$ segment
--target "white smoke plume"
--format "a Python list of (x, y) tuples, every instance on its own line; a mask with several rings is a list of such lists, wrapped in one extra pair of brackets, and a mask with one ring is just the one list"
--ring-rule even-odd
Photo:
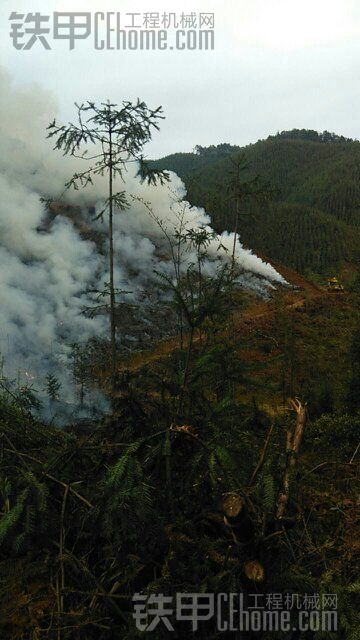
[[(106, 316), (86, 317), (82, 312), (84, 307), (94, 304), (94, 297), (86, 291), (103, 288), (103, 283), (109, 281), (106, 256), (102, 255), (93, 241), (85, 240), (71, 221), (63, 215), (57, 215), (50, 226), (44, 227), (44, 206), (40, 201), (40, 196), (57, 199), (64, 190), (64, 185), (74, 172), (84, 168), (82, 161), (52, 150), (53, 142), (46, 138), (46, 127), (56, 114), (56, 101), (41, 87), (14, 87), (8, 75), (0, 69), (0, 352), (5, 359), (5, 374), (24, 380), (36, 376), (36, 380), (52, 371), (54, 355), (65, 363), (70, 353), (70, 344), (97, 336), (104, 336), (107, 332)], [(182, 215), (187, 229), (205, 225), (210, 228), (210, 220), (204, 210), (192, 208), (182, 201), (186, 194), (183, 183), (175, 174), (171, 174), (171, 184), (157, 187), (141, 184), (135, 175), (137, 169), (132, 165), (127, 173), (125, 186), (120, 186), (135, 197), (129, 210), (115, 216), (116, 280), (117, 287), (131, 290), (130, 298), (135, 299), (145, 288), (156, 268), (170, 273), (171, 263), (158, 257), (165, 242), (160, 228), (141, 201), (146, 201), (157, 217), (171, 234), (178, 225), (178, 216)], [(273, 283), (282, 283), (283, 279), (274, 269), (238, 243), (236, 254), (238, 262), (244, 270), (243, 285), (262, 291)], [(87, 207), (94, 206), (100, 211), (107, 187), (105, 178), (97, 177), (93, 185), (83, 190), (66, 192), (64, 202), (81, 207), (80, 219), (101, 233), (107, 230), (99, 222), (91, 223)], [(232, 255), (233, 235), (224, 233), (220, 240)], [(218, 256), (219, 238), (209, 247), (214, 256)], [(209, 262), (209, 274), (213, 267)]]

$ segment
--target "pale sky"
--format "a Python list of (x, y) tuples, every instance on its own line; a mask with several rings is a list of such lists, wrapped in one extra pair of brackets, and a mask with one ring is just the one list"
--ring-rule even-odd
[[(59, 106), (59, 119), (71, 119), (75, 114), (73, 103), (87, 100), (120, 102), (124, 99), (135, 100), (138, 96), (152, 107), (163, 105), (166, 119), (147, 150), (148, 155), (155, 157), (178, 151), (191, 151), (196, 144), (206, 145), (227, 142), (244, 145), (284, 129), (298, 128), (327, 129), (347, 136), (360, 138), (360, 97), (359, 82), (360, 60), (360, 0), (192, 0), (145, 0), (46, 0), (0, 0), (0, 65), (8, 71), (16, 84), (36, 82), (56, 96)], [(74, 51), (69, 51), (67, 42), (49, 40), (52, 50), (47, 52), (38, 41), (30, 51), (16, 51), (9, 35), (10, 28), (9, 15), (13, 10), (22, 13), (37, 12), (49, 15), (54, 11), (110, 11), (122, 13), (165, 12), (187, 13), (215, 13), (215, 51), (95, 51), (93, 37), (77, 42)]]

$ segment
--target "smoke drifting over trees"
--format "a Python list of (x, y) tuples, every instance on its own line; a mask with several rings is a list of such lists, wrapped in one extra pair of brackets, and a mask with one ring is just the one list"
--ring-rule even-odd
[[(107, 318), (103, 315), (86, 316), (82, 309), (97, 305), (95, 291), (100, 291), (108, 280), (107, 258), (95, 240), (81, 234), (81, 224), (99, 236), (106, 231), (100, 221), (93, 222), (89, 207), (100, 213), (106, 196), (106, 180), (99, 175), (86, 189), (64, 191), (64, 186), (73, 173), (84, 168), (81, 160), (54, 152), (50, 140), (46, 139), (46, 128), (56, 114), (56, 105), (51, 95), (37, 87), (13, 88), (10, 77), (0, 71), (0, 323), (1, 329), (0, 350), (5, 359), (5, 371), (7, 375), (33, 376), (54, 371), (54, 362), (60, 363), (68, 361), (71, 343), (105, 335)], [(157, 187), (142, 184), (136, 176), (137, 167), (130, 164), (123, 187), (130, 196), (131, 208), (115, 216), (114, 227), (115, 255), (115, 281), (117, 288), (129, 290), (127, 300), (135, 301), (154, 278), (154, 269), (171, 274), (171, 264), (164, 253), (166, 241), (161, 226), (172, 236), (181, 219), (187, 229), (211, 225), (205, 210), (192, 207), (182, 200), (186, 194), (182, 181), (173, 173), (169, 184)], [(263, 292), (271, 284), (284, 281), (271, 266), (264, 263), (239, 243), (237, 249), (237, 261), (243, 271), (239, 279), (245, 287)], [(219, 259), (219, 242), (232, 254), (233, 235), (225, 233), (213, 240), (208, 252), (215, 258), (205, 266), (210, 275)], [(76, 220), (69, 219), (59, 207), (57, 216), (50, 216), (40, 198), (51, 199), (76, 208)], [(190, 249), (186, 254), (186, 260), (191, 261), (194, 257)], [(222, 256), (227, 259), (227, 251), (221, 250)]]

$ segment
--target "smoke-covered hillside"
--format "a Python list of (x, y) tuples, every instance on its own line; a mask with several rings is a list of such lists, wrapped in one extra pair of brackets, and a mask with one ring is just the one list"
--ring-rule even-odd
[[(5, 361), (5, 375), (29, 380), (52, 371), (59, 376), (70, 356), (72, 344), (95, 338), (103, 339), (107, 331), (108, 321), (106, 314), (84, 313), (86, 309), (97, 307), (99, 293), (109, 280), (106, 240), (107, 228), (105, 223), (95, 219), (104, 207), (107, 185), (104, 177), (99, 176), (85, 189), (64, 191), (64, 186), (73, 173), (84, 167), (79, 158), (62, 156), (46, 137), (46, 128), (58, 110), (51, 96), (37, 87), (25, 89), (13, 87), (8, 76), (1, 71), (0, 82), (0, 323), (1, 332), (0, 350)], [(159, 295), (155, 270), (171, 277), (172, 271), (168, 244), (181, 223), (183, 230), (202, 228), (211, 229), (211, 221), (204, 209), (192, 207), (185, 201), (186, 191), (180, 178), (172, 173), (170, 183), (154, 187), (143, 183), (136, 177), (137, 167), (129, 164), (122, 189), (126, 190), (131, 207), (115, 216), (114, 229), (115, 259), (115, 286), (125, 294), (120, 294), (128, 304), (138, 305), (151, 290), (154, 300)], [(275, 270), (237, 242), (236, 258), (239, 269), (238, 285), (263, 293), (268, 287), (284, 281)], [(234, 236), (225, 232), (211, 240), (208, 250), (209, 258), (204, 267), (207, 274), (214, 273), (219, 262), (228, 260), (233, 251)], [(184, 246), (184, 260), (187, 265), (195, 260), (194, 249)], [(40, 199), (61, 201), (57, 208), (48, 211)]]

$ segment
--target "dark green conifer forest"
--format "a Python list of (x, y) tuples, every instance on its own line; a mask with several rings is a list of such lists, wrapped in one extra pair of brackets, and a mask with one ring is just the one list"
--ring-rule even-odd
[(241, 239), (246, 245), (304, 274), (316, 273), (325, 277), (337, 273), (344, 262), (358, 262), (360, 253), (360, 219), (359, 215), (360, 197), (360, 143), (328, 132), (320, 134), (314, 131), (295, 130), (283, 132), (243, 148), (225, 144), (205, 148), (196, 147), (193, 154), (174, 154), (156, 162), (156, 166), (164, 167), (177, 173), (184, 179), (190, 200), (194, 205), (203, 206), (210, 214), (217, 230), (234, 229), (235, 215), (227, 197), (228, 175), (235, 157), (243, 157), (243, 179), (259, 175), (266, 178), (274, 191), (271, 200), (265, 205), (244, 200), (241, 207)]

